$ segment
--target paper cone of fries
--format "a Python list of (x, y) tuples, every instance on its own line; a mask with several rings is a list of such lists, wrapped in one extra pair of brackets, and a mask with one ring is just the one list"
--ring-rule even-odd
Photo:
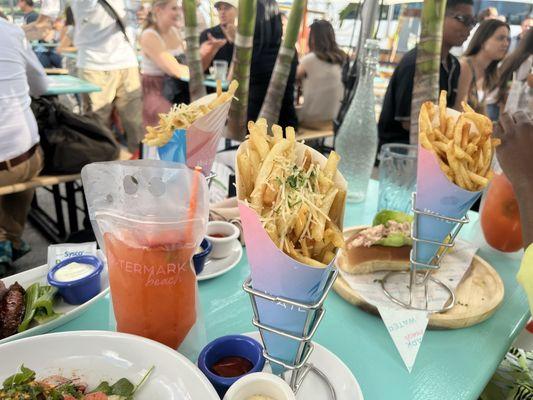
[[(492, 131), (484, 117), (467, 110), (464, 114), (448, 108), (445, 111), (445, 121), (435, 112), (433, 116), (431, 111), (421, 110), (419, 123), (420, 133), (417, 173), (416, 209), (458, 219), (463, 218), (480, 195), (492, 175), (490, 171), (495, 144), (489, 135)], [(420, 214), (416, 220), (418, 239), (445, 242), (456, 224), (440, 219)], [(417, 262), (429, 264), (438, 253), (441, 246), (422, 242), (415, 242)], [(440, 132), (446, 130), (442, 126), (447, 126), (447, 132)]]
[[(332, 271), (335, 255), (329, 262), (322, 264), (311, 259), (306, 262), (298, 261), (278, 248), (264, 226), (265, 218), (261, 218), (248, 200), (250, 196), (250, 184), (253, 189), (254, 181), (250, 182), (250, 174), (254, 172), (244, 168), (241, 157), (253, 156), (249, 151), (252, 147), (250, 139), (241, 144), (237, 152), (237, 169), (236, 180), (240, 214), (250, 267), (253, 288), (272, 295), (308, 304), (316, 303), (323, 295), (326, 283)], [(307, 334), (308, 325), (314, 318), (314, 312), (301, 309), (285, 304), (276, 303), (256, 297), (259, 323), (298, 336)], [(266, 350), (269, 355), (288, 364), (293, 364), (298, 360), (300, 342), (263, 330), (262, 333)], [(344, 213), (346, 190), (346, 181), (337, 170), (334, 174), (332, 188), (338, 189), (328, 214), (341, 232)], [(324, 170), (327, 160), (323, 155), (303, 144), (294, 142), (294, 150), (296, 154), (296, 164), (300, 166), (304, 159), (309, 157)], [(280, 366), (272, 365), (275, 374), (281, 372)], [(281, 192), (285, 189), (280, 179), (280, 186), (276, 189)]]
[[(179, 105), (184, 109), (175, 108), (166, 115), (160, 114), (160, 125), (153, 130), (149, 129), (144, 141), (146, 158), (183, 163), (192, 168), (200, 165), (205, 174), (209, 173), (215, 158), (219, 141), (223, 132), (227, 119), (232, 98), (237, 85), (232, 82), (228, 92), (223, 92), (220, 96), (215, 93), (205, 96), (186, 106)], [(168, 130), (170, 126), (176, 126), (181, 128)]]

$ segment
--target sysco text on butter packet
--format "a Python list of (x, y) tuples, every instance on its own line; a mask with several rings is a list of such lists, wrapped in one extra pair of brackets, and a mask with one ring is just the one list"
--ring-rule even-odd
[(48, 256), (47, 261), (49, 268), (68, 258), (86, 255), (90, 255), (97, 256), (97, 247), (96, 242), (88, 242), (86, 243), (67, 243), (52, 245), (48, 246)]

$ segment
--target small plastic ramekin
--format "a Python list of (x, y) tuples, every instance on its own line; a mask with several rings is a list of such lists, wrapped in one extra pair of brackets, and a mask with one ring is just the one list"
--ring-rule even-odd
[(285, 381), (279, 377), (270, 373), (262, 372), (249, 374), (235, 382), (228, 390), (223, 400), (246, 400), (255, 395), (261, 395), (276, 400), (297, 400), (289, 385)]
[[(51, 268), (47, 277), (49, 284), (57, 288), (60, 294), (67, 303), (74, 305), (82, 304), (94, 297), (101, 291), (101, 286), (100, 275), (103, 269), (103, 263), (98, 257), (88, 255), (77, 256), (66, 259)], [(89, 275), (73, 281), (63, 282), (55, 280), (55, 274), (58, 270), (73, 262), (92, 265), (94, 269)]]
[[(227, 335), (214, 340), (207, 345), (201, 352), (198, 359), (198, 367), (213, 385), (220, 397), (222, 398), (230, 386), (242, 377), (252, 373), (262, 371), (265, 363), (265, 359), (263, 355), (263, 348), (261, 344), (252, 338), (242, 335)], [(242, 357), (248, 360), (252, 363), (252, 369), (246, 374), (234, 377), (222, 377), (212, 372), (211, 368), (216, 362), (225, 357), (234, 356)]]
[(202, 250), (201, 252), (194, 255), (193, 258), (193, 262), (196, 274), (197, 275), (198, 275), (203, 271), (205, 264), (207, 258), (211, 252), (212, 248), (212, 245), (210, 241), (206, 239), (204, 239), (201, 244), (200, 246)]

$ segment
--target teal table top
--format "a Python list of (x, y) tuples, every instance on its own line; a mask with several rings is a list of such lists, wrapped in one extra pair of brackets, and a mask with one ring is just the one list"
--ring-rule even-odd
[(47, 96), (52, 95), (71, 94), (86, 93), (97, 92), (102, 91), (100, 87), (82, 79), (69, 75), (47, 75), (49, 84), (47, 92), (44, 94)]
[[(473, 327), (456, 330), (426, 331), (412, 374), (408, 373), (381, 319), (365, 312), (347, 303), (333, 291), (326, 301), (326, 314), (314, 339), (334, 353), (350, 368), (360, 385), (366, 400), (476, 400), (514, 339), (524, 326), (530, 316), (526, 296), (514, 279), (520, 263), (517, 259), (486, 248), (480, 250), (478, 254), (492, 264), (501, 276), (505, 286), (505, 295), (503, 303), (493, 316), (486, 321)], [(249, 274), (246, 252), (238, 266), (226, 274), (208, 281), (199, 282), (200, 297), (209, 340), (223, 335), (252, 331), (252, 310), (248, 296), (241, 288), (242, 283)], [(79, 318), (61, 327), (58, 331), (101, 329), (109, 330), (109, 298), (104, 298)], [(372, 181), (366, 202), (348, 206), (346, 211), (345, 227), (370, 223), (376, 211), (378, 182)], [(476, 214), (471, 214), (471, 223), (462, 229), (461, 237), (472, 240), (480, 233)]]

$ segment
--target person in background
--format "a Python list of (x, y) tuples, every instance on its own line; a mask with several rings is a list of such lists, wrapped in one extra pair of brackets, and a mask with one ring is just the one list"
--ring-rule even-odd
[[(142, 97), (140, 77), (134, 39), (128, 36), (124, 23), (126, 12), (123, 0), (107, 0), (113, 11), (104, 7), (103, 3), (97, 0), (72, 0), (71, 6), (76, 23), (75, 30), (74, 42), (78, 50), (77, 65), (79, 77), (101, 87), (101, 91), (88, 94), (88, 99), (86, 103), (105, 124), (110, 126), (113, 106), (117, 109), (123, 127), (125, 131), (128, 150), (132, 153), (136, 152), (143, 136), (142, 119)], [(120, 20), (115, 18), (115, 12)]]
[(214, 6), (218, 14), (220, 24), (202, 31), (200, 37), (200, 54), (204, 71), (208, 71), (213, 64), (213, 60), (222, 60), (227, 61), (229, 67), (231, 64), (234, 48), (234, 43), (236, 32), (235, 22), (237, 15), (238, 0), (215, 1)]
[(476, 112), (484, 114), (488, 116), (493, 120), (498, 120), (498, 110), (495, 97), (496, 96), (492, 95), (489, 103), (491, 103), (490, 114), (487, 109), (487, 104), (489, 95), (494, 89), (497, 83), (497, 73), (498, 63), (506, 56), (509, 46), (510, 40), (509, 36), (510, 32), (509, 26), (505, 23), (497, 19), (490, 19), (482, 22), (473, 37), (468, 48), (460, 62), (461, 66), (461, 73), (459, 81), (459, 88), (457, 98), (456, 107), (459, 107), (462, 101), (466, 101)]
[(461, 46), (452, 48), (450, 52), (457, 57), (461, 57), (468, 48), (469, 44), (478, 28), (481, 23), (486, 20), (491, 19), (500, 19), (505, 18), (499, 16), (496, 7), (489, 7), (482, 10), (477, 14), (477, 23), (472, 29), (469, 36), (465, 42)]
[(141, 63), (143, 98), (143, 126), (154, 126), (159, 124), (158, 113), (167, 113), (172, 105), (162, 94), (165, 74), (179, 78), (189, 76), (188, 66), (169, 60), (168, 55), (176, 57), (184, 54), (184, 44), (175, 25), (179, 10), (176, 0), (155, 0), (149, 13), (146, 18), (144, 28), (140, 40), (143, 56)]
[(63, 18), (59, 17), (53, 22), (53, 29), (49, 31), (39, 42), (34, 48), (34, 50), (39, 60), (44, 68), (62, 68), (62, 57), (57, 53), (55, 48), (59, 43), (61, 33), (65, 25)]
[(136, 11), (136, 16), (138, 25), (143, 26), (149, 13), (151, 10), (151, 4), (149, 3), (141, 3)]
[(63, 52), (75, 51), (73, 40), (74, 40), (74, 33), (75, 23), (73, 14), (71, 6), (67, 6), (65, 10), (65, 22), (60, 32), (59, 45), (56, 51), (59, 54)]
[[(247, 120), (256, 121), (260, 112), (263, 102), (265, 98), (281, 43), (283, 27), (280, 14), (276, 0), (258, 0), (257, 5), (256, 18), (256, 22), (253, 41), (253, 49), (250, 73), (248, 113)], [(294, 105), (294, 91), (297, 63), (297, 59), (295, 55), (292, 64), (283, 99), (279, 99), (282, 102), (278, 124), (284, 127), (290, 126), (297, 127), (298, 121)]]
[(504, 112), (495, 128), (495, 136), (501, 139), (502, 143), (497, 149), (497, 156), (500, 166), (512, 185), (519, 206), (525, 253), (522, 262), (517, 278), (527, 294), (531, 310), (533, 311), (533, 186), (533, 158), (530, 151), (533, 147), (533, 119), (523, 111), (518, 111), (512, 116)]
[(34, 11), (34, 4), (33, 0), (20, 0), (18, 3), (18, 8), (23, 12), (24, 16), (24, 24), (29, 24), (36, 21), (39, 15), (38, 13)]
[(29, 40), (39, 40), (46, 36), (53, 27), (53, 23), (59, 15), (61, 7), (60, 0), (42, 0), (39, 16), (34, 22), (26, 24), (22, 27), (26, 35)]
[[(22, 29), (0, 18), (0, 180), (0, 186), (10, 185), (27, 181), (38, 175), (43, 167), (43, 158), (39, 143), (39, 135), (36, 120), (30, 108), (31, 100), (30, 96), (40, 96), (47, 91), (47, 80), (45, 72), (28, 42)], [(33, 196), (35, 190), (31, 190), (0, 196), (0, 277), (5, 274), (11, 263), (30, 251), (29, 245), (22, 240), (22, 234)]]
[(515, 50), (518, 46), (520, 42), (525, 36), (528, 31), (532, 28), (533, 28), (533, 18), (532, 16), (528, 16), (524, 18), (524, 19), (521, 23), (521, 31), (518, 35), (514, 36), (511, 40), (510, 50), (511, 52)]
[(343, 96), (342, 67), (347, 58), (346, 54), (338, 47), (332, 25), (327, 20), (320, 20), (312, 23), (310, 27), (309, 44), (310, 52), (302, 58), (298, 66), (296, 78), (302, 82), (304, 102), (301, 108), (296, 108), (299, 124), (310, 128), (320, 127), (326, 122), (330, 122), (337, 116)]
[[(413, 81), (415, 73), (417, 48), (414, 49), (405, 54), (393, 73), (386, 92), (378, 124), (379, 146), (386, 143), (409, 143), (409, 134)], [(461, 69), (458, 59), (449, 52), (453, 46), (460, 46), (466, 39), (475, 23), (475, 18), (473, 14), (473, 0), (448, 0), (446, 7), (446, 14), (444, 19), (442, 40), (440, 74), (439, 85), (441, 90), (447, 90), (447, 101), (449, 105), (455, 105), (457, 96), (457, 88)]]
[(521, 82), (531, 81), (530, 88), (533, 88), (533, 29), (530, 29), (520, 41), (518, 47), (504, 59), (499, 68), (498, 73), (499, 78), (496, 87), (496, 99), (499, 106), (500, 110), (504, 109), (507, 99), (510, 84), (514, 80)]

